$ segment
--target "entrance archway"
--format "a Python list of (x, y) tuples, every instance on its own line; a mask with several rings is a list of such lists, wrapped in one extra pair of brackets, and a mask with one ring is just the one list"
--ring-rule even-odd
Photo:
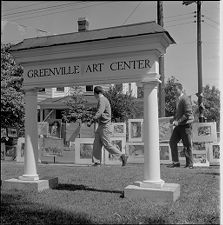
[[(114, 84), (119, 83), (136, 82), (144, 87), (144, 178), (143, 182), (135, 184), (140, 188), (142, 194), (145, 188), (163, 188), (165, 182), (160, 179), (159, 136), (158, 117), (157, 88), (160, 81), (158, 60), (160, 56), (166, 53), (166, 48), (175, 42), (168, 32), (154, 22), (141, 23), (109, 28), (51, 36), (27, 39), (13, 47), (11, 51), (17, 63), (20, 63), (24, 68), (25, 112), (25, 141), (24, 174), (18, 179), (32, 182), (39, 179), (36, 166), (38, 157), (37, 128), (37, 88), (59, 87), (67, 87), (73, 85), (88, 85), (108, 83)], [(134, 196), (135, 190), (128, 186), (125, 190), (127, 195)]]

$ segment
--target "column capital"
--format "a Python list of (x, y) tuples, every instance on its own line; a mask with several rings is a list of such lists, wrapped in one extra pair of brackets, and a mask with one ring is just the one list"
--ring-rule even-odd
[(142, 85), (151, 83), (155, 83), (154, 82), (158, 84), (162, 82), (159, 80), (160, 76), (160, 74), (156, 73), (149, 73), (145, 76), (144, 76), (140, 82)]

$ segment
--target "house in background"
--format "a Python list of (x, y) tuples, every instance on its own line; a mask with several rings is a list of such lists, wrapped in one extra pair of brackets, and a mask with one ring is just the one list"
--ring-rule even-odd
[[(39, 90), (38, 93), (37, 97), (38, 105), (38, 122), (41, 122), (46, 120), (57, 119), (62, 119), (62, 111), (67, 108), (67, 107), (66, 103), (69, 99), (74, 93), (75, 89), (72, 87), (57, 87), (55, 88), (44, 88)], [(97, 103), (93, 93), (94, 87), (96, 85), (86, 85), (88, 86), (83, 86), (79, 87), (80, 91), (81, 91), (88, 102), (88, 104), (91, 104), (96, 105)], [(124, 83), (119, 85), (121, 85), (122, 92), (125, 94), (131, 92), (133, 96), (137, 98), (137, 87), (136, 83)], [(101, 85), (105, 91), (108, 91), (110, 87), (114, 86), (114, 84), (110, 85)]]

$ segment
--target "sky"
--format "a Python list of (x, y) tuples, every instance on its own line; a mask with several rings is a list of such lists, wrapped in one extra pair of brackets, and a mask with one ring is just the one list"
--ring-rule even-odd
[[(1, 1), (2, 6), (1, 21), (2, 25), (1, 30), (2, 33), (1, 38), (2, 43), (17, 43), (26, 38), (48, 35), (53, 35), (77, 32), (77, 22), (79, 17), (86, 17), (89, 22), (89, 29), (91, 30), (110, 27), (157, 20), (157, 1), (53, 1)], [(186, 6), (181, 3), (184, 1), (163, 1), (163, 5), (164, 27), (177, 43), (168, 47), (164, 59), (165, 81), (172, 76), (179, 80), (182, 83), (187, 94), (191, 95), (192, 99), (197, 99), (195, 95), (198, 91), (197, 64), (197, 37), (196, 12), (196, 2)], [(201, 25), (202, 53), (202, 72), (203, 86), (207, 85), (214, 86), (220, 90), (220, 9), (221, 1), (202, 1), (201, 13), (203, 21)]]

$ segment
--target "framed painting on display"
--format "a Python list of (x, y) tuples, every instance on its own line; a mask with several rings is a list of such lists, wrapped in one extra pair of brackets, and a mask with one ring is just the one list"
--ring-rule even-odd
[(206, 150), (204, 151), (199, 151), (195, 150), (192, 152), (193, 158), (193, 163), (194, 167), (206, 167), (210, 166), (210, 163), (208, 159), (208, 154)]
[(62, 124), (62, 120), (60, 119), (52, 119), (50, 120), (49, 121), (49, 134), (48, 136), (50, 137), (61, 138)]
[(115, 137), (126, 137), (126, 124), (124, 123), (113, 123), (111, 124), (112, 128), (112, 136)]
[(220, 163), (220, 143), (210, 143), (209, 146), (209, 153), (210, 163)]
[(204, 123), (193, 123), (192, 126), (192, 137), (194, 142), (217, 142), (216, 122), (208, 122)]
[[(111, 143), (117, 147), (123, 154), (125, 154), (126, 140), (124, 137), (111, 137)], [(104, 156), (105, 164), (121, 164), (120, 158), (114, 155), (111, 155), (104, 147)]]
[(128, 162), (133, 163), (144, 163), (144, 143), (132, 143), (128, 142), (130, 143), (126, 143), (126, 154), (129, 156), (128, 161)]
[(131, 142), (142, 142), (143, 140), (143, 119), (129, 119), (128, 122), (128, 141)]
[[(74, 144), (75, 146), (75, 163), (78, 164), (89, 164), (89, 165), (93, 164), (92, 159), (93, 148), (94, 138), (77, 138), (76, 137), (75, 142), (71, 142), (70, 144), (71, 148)], [(104, 159), (103, 153), (103, 149), (102, 147), (101, 156), (101, 163), (103, 163), (104, 162), (103, 157)]]
[(171, 119), (172, 121), (173, 117), (161, 117), (157, 120), (159, 120), (159, 141), (162, 142), (169, 141), (173, 130), (173, 125), (171, 123)]
[(160, 163), (164, 163), (163, 164), (172, 162), (172, 160), (170, 148), (169, 144), (165, 144), (161, 143), (159, 144), (160, 156)]

